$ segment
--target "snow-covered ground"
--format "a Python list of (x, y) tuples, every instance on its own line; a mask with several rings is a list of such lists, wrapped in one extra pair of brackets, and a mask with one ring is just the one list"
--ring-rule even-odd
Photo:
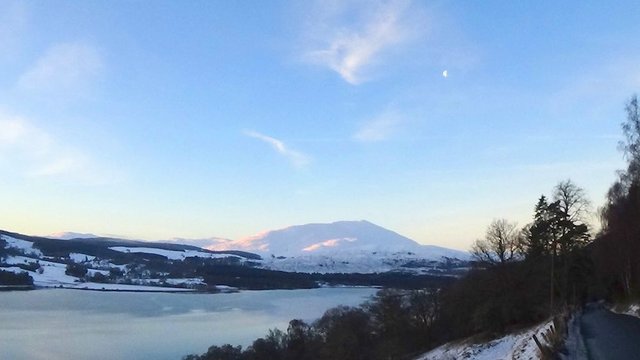
[(37, 256), (43, 256), (42, 252), (38, 249), (33, 247), (33, 242), (23, 240), (14, 238), (9, 236), (4, 236), (1, 238), (7, 242), (6, 247), (11, 248), (17, 249), (21, 250), (24, 254), (28, 255)]
[(94, 256), (78, 253), (69, 253), (69, 258), (76, 263), (89, 262), (95, 260), (96, 257)]
[(402, 269), (408, 272), (423, 273), (428, 270), (437, 271), (437, 266), (440, 263), (434, 262), (432, 266), (428, 266), (416, 268), (403, 268), (402, 265), (412, 261), (422, 260), (422, 258), (415, 254), (406, 252), (394, 252), (344, 251), (325, 255), (315, 254), (303, 255), (288, 257), (268, 257), (263, 260), (262, 266), (268, 269), (291, 272), (316, 273), (377, 273), (395, 270)]
[(189, 257), (212, 258), (221, 258), (234, 257), (242, 259), (240, 256), (229, 254), (217, 254), (193, 250), (178, 251), (174, 250), (168, 250), (150, 247), (132, 247), (117, 246), (113, 247), (109, 247), (109, 249), (120, 252), (127, 253), (143, 253), (154, 254), (164, 256), (171, 260), (183, 260)]
[[(35, 287), (56, 288), (87, 289), (93, 290), (134, 291), (175, 292), (193, 291), (193, 289), (184, 288), (152, 286), (150, 281), (145, 284), (134, 285), (126, 284), (110, 284), (90, 282), (83, 282), (79, 278), (72, 276), (66, 274), (66, 264), (59, 263), (43, 260), (22, 256), (8, 256), (5, 260), (6, 265), (26, 265), (37, 262), (40, 266), (40, 270), (32, 271), (25, 270), (17, 266), (4, 267), (0, 268), (2, 270), (17, 273), (26, 272), (33, 278)], [(176, 286), (183, 284), (188, 286), (202, 284), (203, 280), (200, 277), (195, 279), (166, 279), (165, 283)], [(108, 276), (109, 270), (91, 269), (87, 269), (88, 273), (91, 277), (98, 273)], [(159, 279), (156, 283), (160, 283)]]
[(616, 313), (628, 315), (640, 318), (640, 303), (633, 303), (628, 305), (620, 306), (614, 306), (611, 310)]
[(539, 351), (532, 337), (535, 334), (540, 341), (543, 342), (542, 333), (551, 327), (553, 322), (549, 321), (524, 331), (514, 334), (507, 335), (489, 342), (476, 344), (466, 341), (445, 344), (422, 355), (414, 360), (453, 360), (458, 359), (481, 360), (533, 360), (540, 359)]

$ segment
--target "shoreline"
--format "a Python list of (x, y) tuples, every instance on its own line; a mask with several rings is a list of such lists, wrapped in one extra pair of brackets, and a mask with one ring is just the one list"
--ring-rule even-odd
[[(99, 288), (59, 286), (18, 285), (0, 285), (0, 292), (7, 291), (25, 291), (48, 290), (73, 290), (84, 291), (107, 292), (150, 293), (188, 294), (228, 294), (249, 291), (273, 291), (278, 290), (282, 291), (291, 290), (311, 290), (307, 288), (295, 288), (253, 289), (249, 289), (227, 288), (211, 290), (204, 290), (181, 288), (170, 288), (162, 289), (161, 287), (147, 286), (151, 289), (144, 289), (145, 285), (114, 284), (110, 285), (126, 285), (139, 287), (135, 289), (117, 288), (107, 289), (109, 288)], [(352, 288), (356, 289), (367, 288), (381, 289), (381, 286), (362, 286), (340, 285), (334, 286), (321, 286), (313, 289), (323, 289), (332, 288), (339, 289)]]

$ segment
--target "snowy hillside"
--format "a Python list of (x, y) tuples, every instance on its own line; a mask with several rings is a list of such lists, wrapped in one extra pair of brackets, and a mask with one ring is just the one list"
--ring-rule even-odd
[(326, 224), (311, 224), (295, 226), (267, 232), (241, 240), (220, 242), (207, 248), (213, 250), (238, 250), (249, 251), (261, 254), (263, 258), (262, 266), (269, 269), (292, 272), (319, 273), (378, 273), (392, 271), (401, 271), (419, 274), (452, 275), (463, 271), (470, 254), (466, 252), (429, 245), (422, 245), (404, 236), (366, 221), (342, 221)]
[[(105, 238), (82, 238), (74, 234), (66, 239), (36, 237), (0, 231), (0, 271), (5, 274), (0, 287), (16, 285), (6, 273), (20, 274), (25, 273), (31, 277), (36, 288), (56, 287), (82, 289), (135, 291), (192, 291), (196, 289), (207, 289), (207, 291), (226, 290), (216, 284), (205, 283), (203, 277), (195, 273), (193, 266), (217, 264), (235, 264), (239, 266), (251, 260), (259, 259), (258, 255), (239, 252), (213, 252), (188, 245), (160, 243), (143, 243), (134, 241)], [(175, 266), (180, 261), (188, 264)]]
[(544, 342), (543, 333), (553, 326), (551, 320), (533, 327), (527, 330), (512, 334), (484, 343), (474, 343), (469, 339), (456, 343), (450, 343), (443, 345), (424, 354), (414, 360), (439, 360), (462, 359), (489, 360), (537, 360), (541, 358), (537, 347), (532, 337), (535, 335)]
[(334, 256), (347, 253), (370, 254), (379, 253), (391, 254), (396, 253), (413, 253), (421, 258), (432, 259), (438, 259), (442, 257), (456, 258), (466, 260), (470, 256), (466, 252), (429, 245), (421, 245), (411, 239), (364, 220), (362, 221), (342, 221), (325, 224), (310, 224), (294, 226), (278, 230), (271, 231), (241, 240), (224, 242), (207, 247), (212, 250), (242, 250), (256, 252), (266, 255), (293, 257), (314, 255), (329, 256)]

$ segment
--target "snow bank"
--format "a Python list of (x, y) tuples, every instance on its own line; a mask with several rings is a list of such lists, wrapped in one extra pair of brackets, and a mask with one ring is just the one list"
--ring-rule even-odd
[(612, 306), (611, 311), (615, 312), (615, 313), (628, 315), (640, 318), (640, 304), (636, 303), (634, 303), (622, 306)]
[(501, 338), (496, 339), (486, 343), (472, 344), (468, 340), (457, 343), (448, 343), (420, 356), (415, 360), (447, 360), (462, 359), (485, 360), (529, 360), (540, 359), (538, 349), (532, 337), (534, 334), (543, 342), (541, 334), (551, 326), (553, 322), (549, 321), (519, 333), (507, 335)]

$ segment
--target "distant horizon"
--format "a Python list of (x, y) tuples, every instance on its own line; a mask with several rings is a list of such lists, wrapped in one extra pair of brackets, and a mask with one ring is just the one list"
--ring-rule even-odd
[(549, 196), (556, 183), (568, 179), (584, 189), (596, 211), (603, 203), (608, 189), (625, 163), (618, 149), (625, 102), (640, 89), (640, 48), (628, 45), (640, 37), (640, 2), (625, 0), (613, 3), (573, 1), (558, 3), (530, 2), (424, 2), (409, 0), (372, 1), (180, 2), (163, 0), (151, 2), (49, 2), (8, 0), (0, 3), (0, 185), (0, 225), (21, 233), (48, 234), (68, 229), (82, 233), (117, 234), (133, 239), (204, 238), (215, 236), (232, 239), (286, 226), (339, 219), (366, 219), (421, 243), (456, 249), (468, 249), (494, 219), (504, 218), (523, 226), (532, 221), (535, 203), (541, 194)]
[(187, 238), (179, 236), (175, 236), (166, 238), (145, 238), (133, 237), (116, 234), (105, 234), (69, 231), (61, 231), (45, 234), (34, 234), (17, 231), (13, 231), (9, 229), (3, 229), (1, 230), (32, 236), (45, 237), (57, 239), (73, 239), (67, 236), (71, 234), (79, 236), (73, 238), (110, 238), (128, 240), (135, 240), (147, 242), (178, 242), (182, 241), (189, 242), (211, 240), (231, 241), (248, 239), (257, 236), (263, 235), (270, 232), (287, 229), (291, 227), (297, 226), (317, 224), (330, 224), (342, 222), (360, 222), (364, 221), (393, 232), (412, 240), (421, 245), (430, 246), (437, 246), (456, 250), (467, 251), (471, 249), (463, 249), (430, 243), (422, 243), (412, 238), (394, 230), (378, 224), (369, 221), (364, 218), (359, 220), (338, 220), (325, 223), (315, 222), (303, 224), (296, 224), (280, 228), (271, 229), (262, 231), (249, 235), (243, 236), (236, 238), (228, 238), (216, 236), (212, 236), (199, 238)]
[[(169, 237), (171, 238), (152, 239), (138, 238), (115, 234), (105, 234), (83, 233), (72, 231), (60, 231), (44, 235), (40, 234), (35, 235), (33, 234), (20, 233), (25, 235), (45, 237), (57, 239), (68, 239), (91, 238), (95, 237), (100, 238), (109, 238), (127, 240), (135, 240), (147, 242), (161, 242), (165, 241), (178, 243), (184, 241), (191, 245), (198, 241), (216, 240), (227, 241), (243, 240), (266, 234), (270, 232), (287, 229), (295, 226), (314, 225), (325, 225), (343, 222), (360, 222), (364, 221), (374, 225), (398, 234), (416, 242), (421, 245), (430, 246), (437, 246), (455, 250), (468, 251), (471, 249), (459, 249), (452, 247), (428, 243), (423, 243), (383, 226), (364, 219), (359, 220), (338, 220), (325, 223), (315, 222), (304, 224), (295, 224), (281, 228), (265, 230), (251, 235), (242, 236), (234, 239), (216, 236), (212, 236), (200, 238), (187, 238), (179, 236)], [(78, 235), (78, 237), (68, 237), (69, 234)], [(9, 230), (4, 229), (5, 231), (14, 232)]]

